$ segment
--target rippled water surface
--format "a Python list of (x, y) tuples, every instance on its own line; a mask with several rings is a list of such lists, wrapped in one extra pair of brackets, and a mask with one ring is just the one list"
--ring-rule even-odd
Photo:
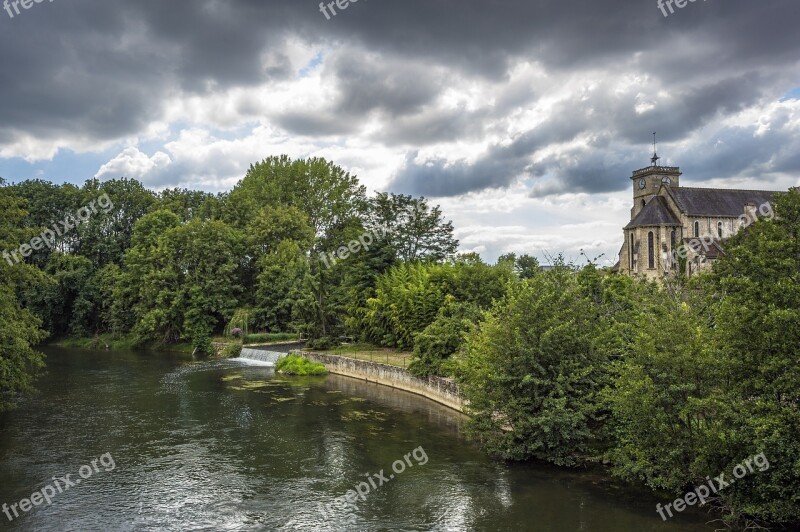
[[(193, 362), (172, 355), (48, 349), (48, 373), (39, 383), (40, 394), (25, 401), (18, 410), (0, 416), (0, 503), (15, 504), (67, 474), (78, 480), (80, 468), (105, 454), (89, 477), (11, 521), (0, 512), (0, 530), (382, 530), (707, 531), (704, 515), (683, 515), (665, 524), (655, 512), (656, 497), (617, 485), (595, 474), (566, 472), (540, 465), (509, 465), (489, 460), (461, 435), (461, 418), (450, 410), (413, 395), (339, 376), (295, 379), (275, 375), (271, 369), (228, 361)], [(406, 460), (405, 470), (378, 486), (357, 503), (328, 506), (369, 476), (382, 474), (388, 480), (395, 460)]]

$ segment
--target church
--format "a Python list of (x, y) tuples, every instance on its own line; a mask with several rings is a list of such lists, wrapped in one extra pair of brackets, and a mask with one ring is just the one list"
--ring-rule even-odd
[(619, 254), (619, 261), (612, 270), (625, 275), (657, 279), (674, 276), (682, 272), (688, 276), (710, 268), (714, 261), (725, 254), (725, 240), (757, 219), (773, 217), (772, 203), (775, 192), (769, 191), (680, 187), (681, 172), (679, 167), (658, 166), (659, 157), (654, 151), (651, 166), (634, 171), (631, 177), (633, 190), (633, 203), (630, 222), (623, 228), (624, 242)]

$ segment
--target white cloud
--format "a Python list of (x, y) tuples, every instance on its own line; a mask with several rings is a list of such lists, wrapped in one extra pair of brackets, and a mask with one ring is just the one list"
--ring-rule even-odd
[(159, 151), (150, 157), (143, 153), (136, 147), (131, 146), (125, 149), (115, 157), (101, 166), (95, 177), (102, 179), (125, 177), (142, 181), (146, 183), (151, 181), (152, 176), (161, 172), (168, 168), (172, 161), (166, 153)]

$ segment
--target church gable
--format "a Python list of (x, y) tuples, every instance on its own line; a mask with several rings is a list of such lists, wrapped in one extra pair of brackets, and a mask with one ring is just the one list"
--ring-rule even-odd
[(655, 195), (624, 229), (628, 230), (636, 227), (655, 226), (681, 226), (680, 222), (670, 210), (664, 197)]

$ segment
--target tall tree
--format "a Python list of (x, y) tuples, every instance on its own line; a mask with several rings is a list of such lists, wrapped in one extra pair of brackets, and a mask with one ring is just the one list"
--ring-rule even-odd
[[(31, 347), (43, 339), (46, 334), (40, 329), (41, 321), (20, 305), (16, 293), (42, 281), (42, 276), (36, 269), (22, 262), (9, 264), (6, 260), (0, 260), (0, 413), (13, 407), (20, 394), (32, 391), (36, 377), (44, 365), (44, 356)], [(23, 207), (24, 201), (13, 193), (9, 187), (4, 186), (4, 180), (0, 180), (0, 249), (5, 250), (15, 249), (33, 235), (23, 227), (27, 214)]]
[(425, 198), (414, 198), (410, 196), (390, 193), (378, 193), (370, 202), (368, 229), (376, 233), (386, 232), (385, 238), (395, 249), (399, 258), (404, 261), (425, 260), (441, 261), (454, 255), (458, 247), (458, 241), (453, 238), (453, 227), (451, 222), (445, 222), (439, 206), (431, 207)]
[(99, 269), (109, 263), (120, 264), (124, 253), (130, 247), (135, 224), (156, 202), (154, 194), (148, 190), (137, 180), (124, 178), (101, 182), (95, 178), (86, 181), (81, 190), (82, 196), (82, 206), (87, 205), (106, 194), (108, 201), (104, 197), (95, 214), (77, 228), (80, 235), (80, 245), (75, 251), (91, 260), (94, 266)]
[(320, 249), (327, 249), (325, 242), (339, 243), (336, 238), (344, 228), (361, 224), (360, 219), (365, 209), (366, 189), (358, 183), (358, 179), (331, 162), (318, 158), (293, 160), (284, 155), (279, 157), (271, 157), (251, 166), (246, 175), (234, 188), (227, 201), (228, 217), (237, 227), (244, 228), (264, 209), (278, 210), (288, 207), (295, 207), (306, 215), (309, 223), (320, 242)]
[[(170, 344), (182, 338), (205, 342), (215, 330), (220, 330), (236, 309), (239, 296), (243, 289), (239, 283), (243, 246), (242, 234), (223, 222), (194, 220), (186, 224), (172, 225), (178, 223), (177, 216), (167, 211), (157, 211), (142, 218), (136, 228), (142, 231), (134, 235), (134, 246), (126, 257), (129, 276), (124, 286), (132, 289), (134, 302), (133, 310), (137, 320), (134, 330), (141, 340), (160, 340)], [(155, 234), (160, 228), (167, 228), (163, 233)]]

